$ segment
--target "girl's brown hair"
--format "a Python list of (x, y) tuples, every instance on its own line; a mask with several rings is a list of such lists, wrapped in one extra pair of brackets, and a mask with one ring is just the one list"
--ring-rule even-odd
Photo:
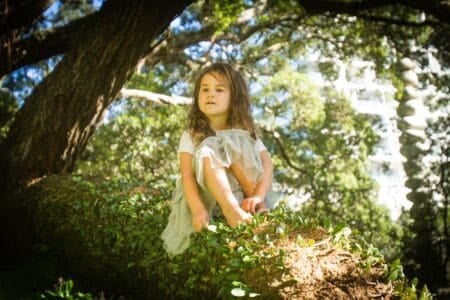
[(231, 98), (227, 123), (231, 128), (240, 129), (249, 131), (252, 137), (256, 139), (256, 128), (251, 113), (251, 103), (248, 88), (245, 80), (242, 75), (228, 64), (224, 63), (214, 63), (203, 69), (197, 77), (194, 88), (194, 101), (188, 117), (188, 130), (194, 141), (197, 145), (207, 137), (215, 135), (214, 131), (210, 128), (208, 118), (199, 110), (198, 99), (201, 81), (205, 74), (220, 74), (226, 79), (230, 87), (230, 96)]

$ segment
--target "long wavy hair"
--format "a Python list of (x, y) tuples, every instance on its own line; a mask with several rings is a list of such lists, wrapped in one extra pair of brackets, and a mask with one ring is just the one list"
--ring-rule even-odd
[(230, 65), (225, 63), (213, 63), (202, 70), (198, 75), (195, 81), (194, 92), (194, 101), (188, 116), (188, 130), (196, 145), (200, 144), (206, 137), (215, 135), (215, 133), (210, 127), (208, 118), (200, 110), (198, 102), (201, 81), (204, 75), (209, 74), (215, 76), (218, 74), (222, 75), (227, 81), (230, 87), (230, 96), (231, 98), (227, 123), (230, 128), (248, 130), (252, 137), (256, 139), (257, 135), (256, 129), (251, 112), (251, 102), (246, 81), (241, 74)]

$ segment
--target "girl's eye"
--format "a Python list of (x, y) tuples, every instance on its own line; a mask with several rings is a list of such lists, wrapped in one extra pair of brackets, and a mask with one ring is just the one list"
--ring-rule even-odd
[(201, 89), (202, 92), (208, 92), (208, 89), (206, 88)]
[(217, 92), (223, 92), (225, 90), (221, 89), (216, 89)]

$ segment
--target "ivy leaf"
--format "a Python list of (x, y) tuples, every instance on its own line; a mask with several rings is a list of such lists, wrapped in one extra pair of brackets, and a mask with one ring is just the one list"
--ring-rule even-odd
[(217, 226), (215, 225), (208, 225), (207, 228), (208, 230), (213, 232), (217, 233)]
[(246, 293), (245, 290), (244, 290), (240, 288), (234, 288), (231, 290), (231, 294), (236, 297), (244, 297)]
[(251, 298), (254, 298), (261, 295), (262, 294), (252, 292), (252, 293), (249, 294), (250, 299)]

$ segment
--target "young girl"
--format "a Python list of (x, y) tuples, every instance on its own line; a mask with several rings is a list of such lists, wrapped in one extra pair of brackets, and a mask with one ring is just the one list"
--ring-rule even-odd
[(240, 223), (250, 222), (253, 214), (267, 210), (265, 199), (272, 182), (273, 165), (269, 153), (261, 141), (256, 135), (256, 129), (251, 114), (251, 107), (248, 89), (245, 81), (241, 74), (225, 63), (215, 63), (204, 69), (196, 79), (194, 91), (194, 100), (188, 120), (188, 129), (182, 133), (178, 150), (180, 162), (181, 176), (174, 191), (172, 209), (167, 226), (161, 235), (165, 249), (171, 257), (184, 252), (189, 245), (191, 234), (206, 227), (211, 217), (222, 213), (230, 227), (235, 227)]

